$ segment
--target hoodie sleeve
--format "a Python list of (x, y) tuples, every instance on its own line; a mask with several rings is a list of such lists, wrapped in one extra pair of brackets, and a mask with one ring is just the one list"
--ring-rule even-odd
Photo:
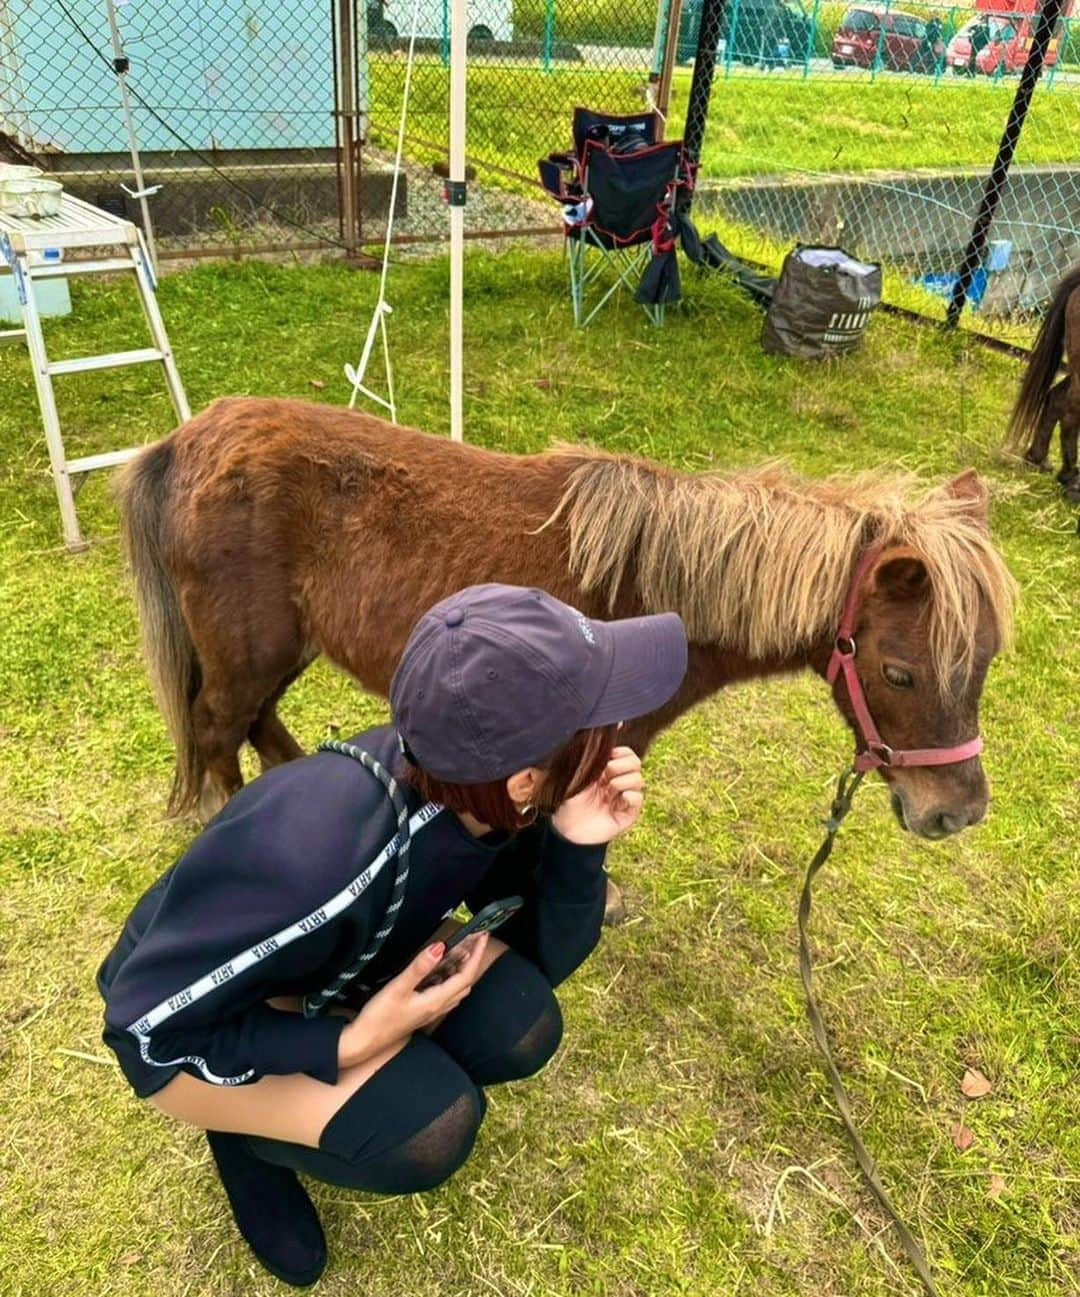
[(496, 861), (466, 902), (473, 913), (493, 901), (520, 894), (526, 902), (520, 911), (497, 930), (497, 937), (538, 966), (553, 987), (568, 977), (594, 949), (600, 938), (605, 906), (607, 877), (604, 868), (606, 845), (584, 846), (568, 842), (546, 819), (515, 835), (497, 856)]
[(158, 1066), (191, 1065), (201, 1078), (220, 1085), (241, 1084), (263, 1076), (303, 1073), (327, 1084), (334, 1084), (338, 1077), (339, 1036), (347, 1020), (338, 1015), (306, 1019), (300, 1013), (275, 1009), (261, 1000), (246, 1011), (203, 1027), (191, 1026), (174, 1031), (161, 1029), (145, 1042), (148, 1048), (140, 1050), (145, 1061)]
[(354, 763), (333, 757), (292, 762), (247, 785), (197, 840), (170, 873), (159, 902), (124, 959), (113, 972), (106, 993), (106, 1026), (132, 1036), (147, 1067), (181, 1067), (217, 1085), (241, 1084), (269, 1074), (305, 1073), (331, 1084), (337, 1079), (338, 1041), (345, 1020), (334, 1015), (312, 1019), (268, 1006), (266, 998), (316, 982), (365, 945), (385, 907), (393, 870), (385, 869), (357, 892), (358, 876), (394, 837), (394, 816), (373, 778)]

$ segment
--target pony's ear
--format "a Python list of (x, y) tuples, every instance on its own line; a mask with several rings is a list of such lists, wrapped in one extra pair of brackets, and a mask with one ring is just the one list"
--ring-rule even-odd
[(929, 582), (929, 576), (925, 561), (916, 549), (905, 546), (897, 546), (883, 552), (871, 573), (871, 586), (874, 590), (894, 599), (903, 600), (920, 597), (926, 592)]
[(985, 485), (975, 468), (969, 468), (942, 487), (941, 492), (963, 503), (966, 513), (985, 530), (989, 531), (989, 494)]

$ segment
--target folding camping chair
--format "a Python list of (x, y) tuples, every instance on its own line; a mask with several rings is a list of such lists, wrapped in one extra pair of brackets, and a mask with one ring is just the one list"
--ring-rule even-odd
[(584, 328), (620, 288), (630, 288), (654, 325), (663, 324), (665, 302), (678, 300), (678, 282), (674, 259), (675, 229), (674, 214), (677, 189), (692, 184), (692, 172), (680, 140), (657, 143), (661, 119), (656, 111), (627, 116), (606, 114), (579, 107), (573, 113), (573, 151), (552, 154), (538, 162), (543, 188), (562, 204), (574, 321)]

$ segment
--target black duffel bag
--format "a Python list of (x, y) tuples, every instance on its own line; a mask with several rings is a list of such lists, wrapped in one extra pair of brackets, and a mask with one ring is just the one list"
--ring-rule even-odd
[(881, 301), (882, 278), (880, 265), (858, 261), (841, 248), (799, 245), (786, 257), (764, 321), (761, 344), (766, 352), (810, 359), (847, 353), (859, 345), (871, 314)]

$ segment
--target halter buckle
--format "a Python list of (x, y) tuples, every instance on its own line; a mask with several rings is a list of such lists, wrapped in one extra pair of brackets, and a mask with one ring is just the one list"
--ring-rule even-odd
[(883, 766), (890, 766), (892, 762), (894, 751), (889, 745), (883, 742), (867, 743), (867, 749)]
[(854, 636), (848, 635), (837, 635), (835, 642), (835, 651), (843, 657), (855, 658), (857, 651), (857, 646)]

